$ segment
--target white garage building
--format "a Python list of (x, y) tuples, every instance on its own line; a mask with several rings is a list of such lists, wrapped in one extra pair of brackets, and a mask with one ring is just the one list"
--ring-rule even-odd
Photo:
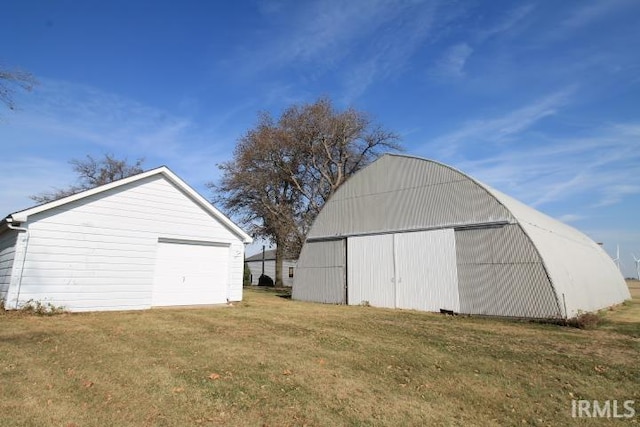
[(242, 278), (245, 243), (251, 243), (251, 238), (166, 167), (161, 167), (45, 204), (11, 214), (0, 222), (0, 298), (8, 309), (19, 308), (30, 301), (61, 306), (71, 311), (120, 310), (145, 309), (150, 307), (224, 303), (242, 299)]
[(430, 160), (400, 155), (385, 155), (352, 177), (329, 199), (314, 223), (298, 260), (292, 295), (294, 299), (320, 302), (437, 311), (445, 310), (457, 313), (532, 318), (571, 318), (583, 311), (593, 311), (622, 302), (630, 297), (626, 283), (613, 262), (600, 246), (582, 233), (531, 208), (450, 167)]

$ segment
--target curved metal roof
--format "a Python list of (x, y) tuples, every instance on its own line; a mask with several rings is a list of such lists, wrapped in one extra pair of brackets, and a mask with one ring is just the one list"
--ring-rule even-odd
[(618, 303), (630, 297), (626, 283), (610, 258), (599, 245), (581, 232), (530, 207), (451, 167), (435, 161), (404, 155), (386, 154), (353, 176), (329, 199), (317, 218), (307, 237), (307, 241), (329, 240), (351, 236), (448, 228), (460, 229), (489, 226), (499, 224), (519, 224), (540, 255), (559, 302), (569, 318), (581, 310), (589, 311)]

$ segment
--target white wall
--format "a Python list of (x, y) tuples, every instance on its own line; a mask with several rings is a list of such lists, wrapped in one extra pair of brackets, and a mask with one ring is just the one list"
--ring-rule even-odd
[[(19, 301), (23, 302), (33, 299), (76, 311), (95, 310), (141, 309), (150, 307), (158, 237), (166, 238), (220, 242), (229, 244), (229, 271), (219, 273), (229, 279), (231, 300), (242, 299), (242, 278), (244, 247), (240, 239), (161, 175), (155, 175), (139, 181), (98, 194), (31, 216), (27, 224), (30, 233), (29, 244), (20, 286)], [(12, 289), (8, 301), (18, 293)]]
[[(251, 285), (258, 285), (259, 278), (262, 273), (262, 260), (257, 261), (249, 261), (247, 264), (251, 272)], [(295, 275), (296, 262), (291, 260), (283, 260), (283, 285), (287, 287), (293, 286), (293, 277), (289, 277), (289, 268), (294, 267), (294, 277)], [(275, 274), (275, 260), (265, 260), (265, 266), (264, 270), (266, 275), (272, 278), (275, 282), (276, 278)]]
[(8, 230), (0, 236), (0, 302), (5, 300), (11, 277), (15, 251), (15, 245), (17, 232), (12, 230)]

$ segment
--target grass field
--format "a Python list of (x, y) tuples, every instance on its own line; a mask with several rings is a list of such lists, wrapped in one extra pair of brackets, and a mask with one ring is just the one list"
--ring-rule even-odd
[[(104, 426), (109, 425), (253, 425), (258, 426), (331, 425), (598, 425), (616, 420), (571, 419), (571, 399), (636, 400), (635, 407), (640, 414), (640, 283), (632, 282), (633, 301), (603, 314), (602, 324), (592, 331), (533, 323), (371, 308), (324, 305), (291, 301), (269, 291), (245, 290), (245, 301), (232, 307), (151, 310), (136, 312), (65, 314), (47, 317), (0, 311), (0, 425)], [(639, 414), (633, 419), (617, 420), (627, 424), (640, 422)]]

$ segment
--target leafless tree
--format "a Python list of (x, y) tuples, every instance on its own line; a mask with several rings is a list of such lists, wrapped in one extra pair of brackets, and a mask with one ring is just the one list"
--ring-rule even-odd
[(131, 164), (125, 159), (117, 159), (113, 154), (104, 154), (102, 158), (97, 159), (88, 154), (85, 159), (73, 159), (69, 161), (73, 169), (78, 174), (78, 183), (65, 189), (56, 189), (51, 192), (47, 192), (36, 195), (30, 196), (31, 199), (39, 203), (44, 203), (59, 199), (83, 191), (140, 173), (143, 172), (142, 165), (144, 159), (137, 159), (135, 163)]
[(11, 110), (16, 110), (16, 105), (14, 99), (15, 88), (20, 88), (30, 92), (37, 82), (34, 76), (30, 73), (22, 70), (16, 69), (11, 70), (0, 66), (0, 101), (4, 104)]
[(256, 236), (266, 238), (276, 243), (276, 283), (282, 283), (282, 260), (286, 257), (297, 257), (311, 225), (327, 199), (353, 174), (380, 156), (383, 152), (401, 150), (398, 136), (373, 123), (368, 114), (352, 109), (337, 112), (329, 99), (322, 98), (311, 104), (295, 105), (285, 110), (277, 121), (268, 114), (260, 115), (257, 126), (246, 133), (239, 141), (232, 160), (220, 165), (223, 174), (219, 184), (210, 183), (209, 187), (217, 194), (215, 201), (221, 204), (229, 213), (240, 217), (240, 221)]

